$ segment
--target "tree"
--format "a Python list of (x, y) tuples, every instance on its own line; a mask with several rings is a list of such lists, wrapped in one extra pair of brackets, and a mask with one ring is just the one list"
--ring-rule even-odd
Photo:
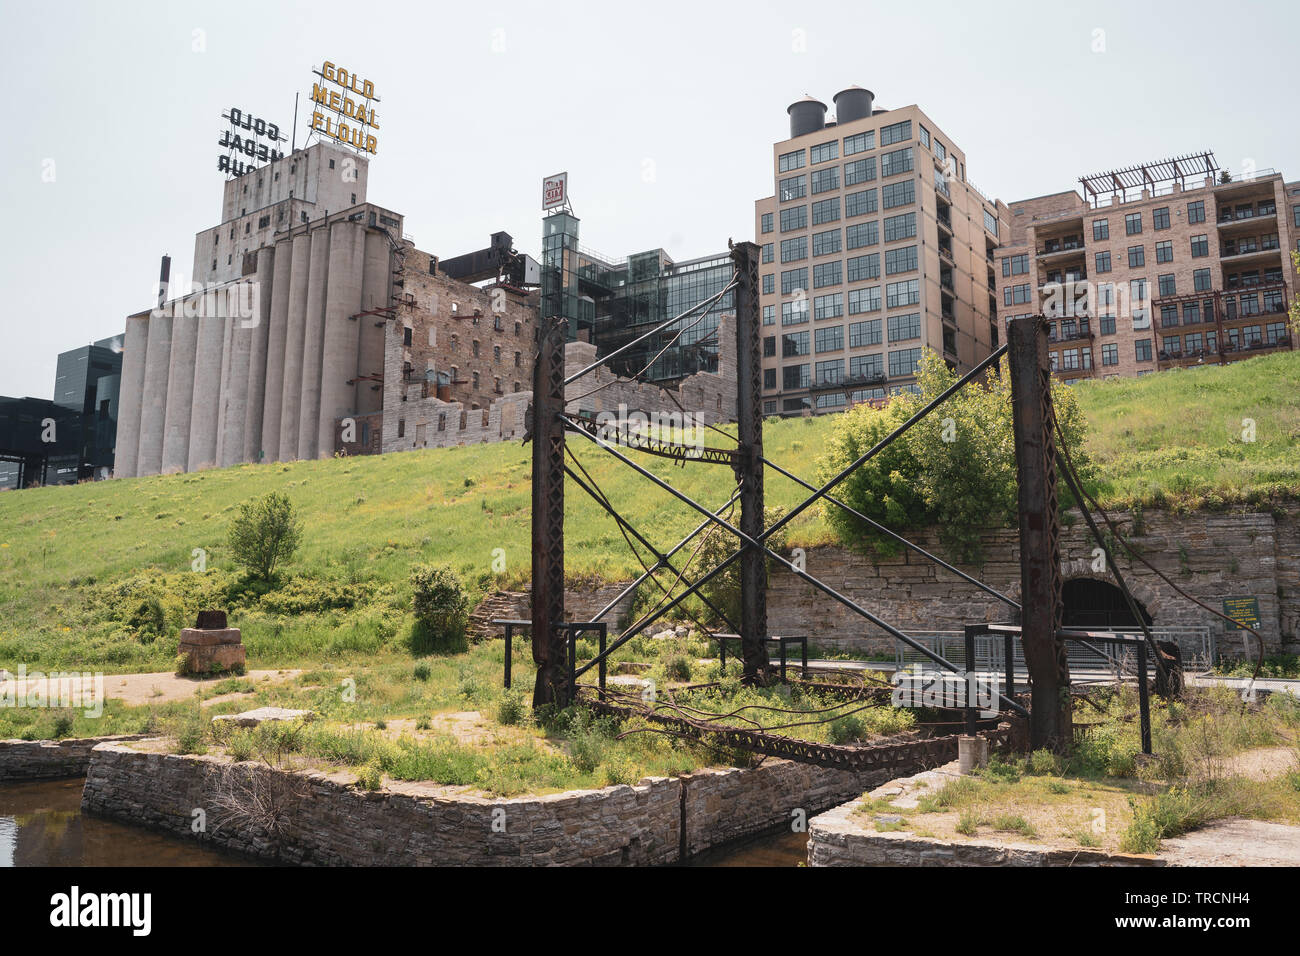
[(242, 504), (229, 529), (229, 543), (234, 560), (253, 577), (269, 582), (273, 580), (276, 567), (291, 560), (301, 540), (302, 524), (295, 519), (292, 503), (286, 495), (278, 492), (271, 492), (261, 498)]
[(410, 577), (413, 595), (413, 610), (419, 632), (419, 649), (454, 648), (463, 640), (468, 622), (469, 603), (462, 582), (456, 573), (447, 565), (421, 565), (412, 566)]
[[(992, 526), (1015, 526), (1018, 503), (1009, 372), (1005, 366), (1000, 374), (961, 389), (848, 477), (832, 494), (895, 533), (935, 524), (948, 557), (971, 564), (981, 560), (981, 532)], [(926, 350), (916, 374), (921, 395), (899, 394), (884, 409), (861, 405), (840, 416), (818, 466), (823, 483), (865, 453), (958, 379), (932, 350)], [(901, 547), (833, 504), (823, 503), (823, 512), (840, 539), (850, 545), (884, 555), (896, 554)], [(1071, 388), (1053, 381), (1053, 406), (1075, 465), (1087, 475), (1089, 462), (1082, 446), (1085, 423)], [(1059, 487), (1063, 508), (1073, 504)]]

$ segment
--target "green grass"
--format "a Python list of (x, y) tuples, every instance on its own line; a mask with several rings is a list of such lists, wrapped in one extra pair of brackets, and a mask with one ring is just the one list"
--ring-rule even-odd
[[(172, 668), (177, 630), (196, 606), (230, 606), (234, 625), (243, 628), (251, 667), (411, 656), (409, 570), (417, 562), (447, 562), (463, 577), (473, 600), (495, 588), (522, 588), (529, 576), (530, 448), (510, 442), (357, 458), (257, 466), (0, 493), (0, 666), (48, 669), (92, 665), (109, 673)], [(1102, 503), (1218, 507), (1300, 495), (1300, 457), (1293, 453), (1300, 426), (1300, 354), (1283, 353), (1216, 368), (1080, 384), (1078, 396), (1090, 423), (1089, 450), (1103, 477), (1099, 490)], [(230, 589), (239, 590), (226, 545), (227, 529), (240, 503), (275, 489), (288, 493), (305, 525), (304, 541), (284, 587), (266, 596), (249, 590), (230, 601)], [(675, 541), (701, 520), (677, 500), (577, 438), (576, 452), (617, 507), (657, 542)], [(641, 570), (612, 521), (575, 487), (566, 498), (566, 569), (571, 582), (626, 580)], [(807, 477), (837, 417), (770, 421), (765, 430), (765, 455)], [(699, 500), (719, 505), (732, 476), (716, 466), (676, 467), (669, 461), (641, 455), (647, 468)], [(831, 542), (831, 531), (816, 507), (791, 523), (789, 543), (803, 548)], [(165, 597), (166, 637), (153, 639), (131, 622), (143, 595)], [(789, 509), (805, 494), (799, 486), (772, 474), (765, 485), (770, 506)], [(1243, 418), (1256, 420), (1256, 442), (1240, 441)], [(196, 548), (206, 551), (207, 575), (191, 572)]]

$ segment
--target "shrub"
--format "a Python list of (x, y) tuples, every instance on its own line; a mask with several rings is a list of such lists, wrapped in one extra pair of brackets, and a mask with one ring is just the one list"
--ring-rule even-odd
[(253, 577), (263, 581), (273, 581), (277, 566), (288, 562), (296, 551), (301, 538), (302, 524), (295, 520), (292, 504), (287, 496), (278, 492), (271, 492), (259, 499), (242, 504), (229, 529), (229, 543), (233, 559)]
[(957, 832), (967, 836), (975, 836), (977, 832), (980, 821), (978, 814), (972, 810), (966, 810), (961, 813), (956, 829)]
[(432, 672), (430, 667), (427, 663), (421, 662), (416, 664), (413, 670), (413, 679), (420, 681), (428, 681)]
[(428, 648), (450, 648), (463, 641), (468, 623), (468, 600), (460, 580), (452, 569), (444, 565), (418, 565), (412, 568), (410, 578), (413, 591), (413, 610), (422, 641)]
[(144, 643), (150, 643), (158, 637), (164, 636), (166, 632), (166, 616), (162, 603), (157, 596), (150, 595), (140, 601), (126, 622), (135, 632), (138, 639)]
[(1059, 775), (1061, 767), (1059, 758), (1052, 751), (1045, 749), (1035, 750), (1029, 757), (1027, 768), (1029, 774), (1038, 776), (1051, 775)]
[(856, 715), (847, 715), (834, 719), (829, 726), (829, 733), (830, 741), (835, 744), (846, 744), (863, 739), (867, 733), (867, 729), (863, 720)]
[(372, 763), (360, 769), (356, 784), (358, 788), (370, 791), (376, 791), (382, 788), (382, 772), (380, 766), (376, 763)]
[(512, 690), (504, 693), (498, 701), (496, 715), (497, 722), (507, 726), (519, 724), (523, 720), (525, 712), (524, 702), (521, 694)]

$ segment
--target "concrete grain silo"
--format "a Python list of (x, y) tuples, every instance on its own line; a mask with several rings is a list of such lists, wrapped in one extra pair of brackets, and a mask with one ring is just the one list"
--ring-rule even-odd
[(304, 327), (301, 379), (299, 395), (299, 416), (296, 458), (304, 461), (317, 458), (318, 423), (321, 405), (321, 368), (324, 328), (324, 317), (328, 283), (330, 232), (329, 228), (314, 228), (311, 234), (311, 254), (309, 270), (306, 316)]
[(189, 436), (192, 413), (195, 363), (198, 340), (198, 317), (184, 315), (173, 317), (171, 355), (163, 440), (161, 470), (164, 475), (185, 471), (188, 465)]
[(259, 462), (262, 446), (262, 429), (264, 410), (267, 357), (271, 308), (274, 291), (273, 280), (275, 252), (274, 247), (266, 247), (258, 251), (257, 268), (256, 324), (252, 331), (248, 376), (248, 399), (246, 407), (242, 461)]
[(154, 313), (149, 320), (140, 421), (140, 435), (137, 466), (137, 475), (155, 475), (161, 472), (164, 427), (170, 365), (172, 316)]
[(354, 221), (341, 221), (330, 225), (329, 279), (325, 304), (319, 411), (316, 442), (316, 457), (327, 458), (334, 452), (335, 420), (356, 414), (356, 379), (358, 372), (359, 324), (365, 325), (363, 320), (353, 318), (361, 309), (366, 239), (364, 226)]
[(127, 317), (123, 348), (123, 361), (114, 460), (114, 477), (135, 477), (137, 472), (139, 432), (148, 329), (148, 313)]
[(290, 284), (290, 273), (292, 261), (292, 242), (282, 239), (275, 247), (273, 280), (270, 298), (269, 327), (267, 331), (264, 395), (261, 427), (260, 448), (266, 462), (279, 460), (280, 435)]
[(311, 239), (306, 232), (293, 236), (292, 242), (287, 331), (283, 365), (282, 410), (277, 461), (291, 461), (297, 458), (303, 359), (303, 345), (306, 321)]
[[(198, 332), (187, 470), (191, 472), (213, 467), (217, 459), (217, 428), (222, 366), (222, 354), (225, 325), (223, 317), (211, 313), (216, 309), (205, 302), (203, 315), (198, 318)], [(216, 297), (208, 296), (208, 303)]]

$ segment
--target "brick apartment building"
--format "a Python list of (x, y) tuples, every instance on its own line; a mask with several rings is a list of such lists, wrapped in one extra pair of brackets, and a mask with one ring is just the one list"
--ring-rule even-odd
[(918, 106), (876, 109), (872, 92), (854, 86), (834, 96), (837, 120), (827, 122), (825, 104), (808, 97), (790, 106), (790, 138), (773, 145), (774, 195), (755, 202), (755, 233), (762, 248), (760, 297), (763, 329), (763, 401), (765, 414), (797, 414), (836, 410), (860, 401), (877, 401), (915, 386), (915, 368), (926, 346), (943, 356), (952, 368), (965, 371), (983, 359), (999, 342), (995, 275), (996, 249), (1010, 228), (1009, 207), (986, 197), (967, 180), (965, 154)]
[(1288, 329), (1287, 312), (1300, 280), (1289, 253), (1300, 247), (1300, 182), (1287, 183), (1279, 172), (1268, 169), (1240, 179), (1222, 174), (1210, 152), (1147, 163), (1080, 178), (1080, 189), (1010, 203), (1010, 235), (998, 252), (997, 295), (1004, 317), (1042, 312), (1052, 321), (1052, 362), (1058, 376), (1069, 382), (1096, 377), (1135, 376), (1162, 369), (1228, 362), (1295, 346)]

